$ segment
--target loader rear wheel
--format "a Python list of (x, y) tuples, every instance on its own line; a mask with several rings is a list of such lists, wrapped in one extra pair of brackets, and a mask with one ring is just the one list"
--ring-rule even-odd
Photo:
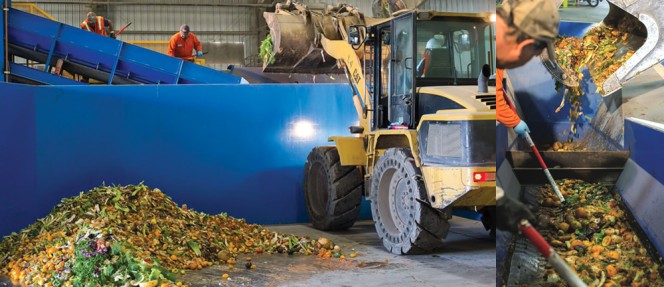
[(427, 194), (421, 173), (409, 149), (399, 148), (388, 149), (378, 160), (372, 174), (371, 187), (371, 210), (377, 232), (387, 250), (395, 254), (417, 254), (428, 253), (443, 245), (443, 240), (447, 235), (449, 228), (448, 220), (451, 216), (451, 207), (441, 211), (434, 208), (428, 203)]
[(350, 228), (355, 222), (359, 214), (363, 187), (363, 177), (361, 172), (356, 166), (341, 166), (340, 158), (336, 147), (316, 147), (310, 153), (305, 164), (304, 179), (304, 187), (305, 201), (312, 225), (318, 230), (340, 230)]

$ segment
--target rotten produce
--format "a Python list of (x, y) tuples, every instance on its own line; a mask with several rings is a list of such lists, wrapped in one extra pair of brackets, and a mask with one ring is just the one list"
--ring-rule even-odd
[[(325, 238), (311, 240), (305, 237), (275, 233), (257, 224), (250, 224), (225, 214), (211, 215), (195, 211), (185, 205), (179, 206), (158, 189), (139, 184), (124, 186), (102, 186), (70, 198), (65, 198), (45, 217), (17, 233), (4, 237), (0, 244), (0, 273), (21, 284), (53, 287), (70, 286), (177, 286), (177, 275), (183, 273), (185, 269), (199, 269), (216, 264), (235, 264), (241, 254), (283, 253), (315, 254), (328, 259), (331, 253), (324, 248), (335, 245)], [(252, 264), (249, 269), (257, 268)]]
[[(551, 242), (556, 251), (588, 286), (602, 287), (623, 286), (641, 287), (650, 286), (664, 286), (662, 258), (652, 258), (645, 246), (628, 223), (621, 199), (618, 195), (610, 192), (608, 187), (598, 183), (589, 183), (579, 180), (565, 179), (558, 182), (561, 191), (566, 199), (566, 204), (554, 201), (558, 198), (549, 184), (541, 188), (540, 207), (538, 211), (539, 229), (547, 241)], [(542, 286), (566, 286), (555, 273), (552, 267), (548, 266), (543, 281), (548, 282)], [(546, 205), (547, 201), (556, 202), (552, 205)]]

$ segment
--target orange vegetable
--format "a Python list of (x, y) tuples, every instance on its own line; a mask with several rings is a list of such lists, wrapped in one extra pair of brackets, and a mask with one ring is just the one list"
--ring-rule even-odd
[(583, 244), (584, 243), (580, 240), (576, 239), (572, 241), (570, 245), (570, 250), (574, 249), (575, 246), (582, 246)]
[(618, 260), (620, 258), (620, 254), (618, 252), (614, 251), (609, 251), (605, 252), (604, 256), (611, 259), (615, 259)]
[(609, 265), (607, 266), (606, 267), (607, 275), (610, 279), (611, 278), (616, 275), (618, 271), (614, 265)]

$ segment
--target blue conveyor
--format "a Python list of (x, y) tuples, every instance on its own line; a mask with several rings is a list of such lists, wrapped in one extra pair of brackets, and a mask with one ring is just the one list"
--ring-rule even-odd
[(11, 78), (13, 82), (59, 85), (68, 84), (81, 84), (50, 73), (59, 59), (63, 60), (63, 70), (110, 84), (235, 84), (240, 83), (241, 78), (143, 48), (89, 32), (81, 29), (14, 9), (10, 9), (8, 30), (10, 59), (14, 56), (44, 64), (40, 70), (27, 67), (18, 67), (17, 63), (10, 64)]
[[(614, 186), (645, 236), (657, 253), (664, 254), (664, 224), (662, 207), (664, 203), (664, 173), (661, 168), (664, 157), (660, 142), (664, 141), (664, 125), (631, 118), (625, 120), (622, 110), (622, 90), (604, 98), (595, 92), (596, 88), (586, 70), (581, 87), (584, 93), (581, 102), (584, 114), (578, 119), (579, 128), (577, 134), (573, 135), (565, 132), (569, 130), (569, 102), (559, 113), (554, 112), (561, 102), (562, 92), (555, 92), (555, 82), (537, 58), (522, 67), (508, 71), (515, 102), (519, 107), (521, 118), (529, 125), (533, 139), (540, 147), (558, 141), (564, 142), (571, 138), (577, 142), (582, 142), (595, 157), (581, 157), (582, 152), (551, 152), (548, 164), (554, 178), (561, 179), (572, 169), (579, 175), (584, 163), (601, 162), (601, 166), (592, 167), (596, 170), (591, 178), (577, 177), (585, 180), (606, 182)], [(533, 183), (523, 176), (525, 168), (514, 163), (514, 156), (528, 149), (524, 141), (516, 136), (514, 132), (499, 124), (497, 131), (497, 170), (498, 184), (515, 197), (520, 197)], [(559, 29), (562, 35), (580, 37), (596, 23), (562, 22)], [(530, 267), (511, 272), (508, 286), (519, 286), (528, 280), (527, 276), (538, 273), (528, 271)], [(511, 239), (506, 233), (498, 233), (497, 262), (505, 262), (508, 255), (506, 247)], [(525, 262), (537, 262), (537, 254), (519, 251), (512, 254), (512, 266)], [(627, 155), (619, 166), (615, 166), (617, 161), (607, 160), (620, 154)], [(579, 166), (567, 166), (555, 159), (564, 159), (568, 162), (573, 162)], [(498, 264), (499, 281), (506, 266)], [(533, 165), (527, 167), (541, 176), (541, 171)], [(516, 282), (520, 284), (509, 285)]]

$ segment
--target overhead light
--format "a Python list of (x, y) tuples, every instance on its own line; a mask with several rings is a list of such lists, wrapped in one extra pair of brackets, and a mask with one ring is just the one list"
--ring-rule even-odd
[(306, 140), (311, 139), (316, 135), (316, 131), (315, 126), (314, 124), (306, 120), (299, 120), (292, 125), (291, 131), (291, 135), (296, 138)]
[(496, 21), (496, 14), (494, 13), (493, 12), (490, 16), (490, 21), (495, 23)]

